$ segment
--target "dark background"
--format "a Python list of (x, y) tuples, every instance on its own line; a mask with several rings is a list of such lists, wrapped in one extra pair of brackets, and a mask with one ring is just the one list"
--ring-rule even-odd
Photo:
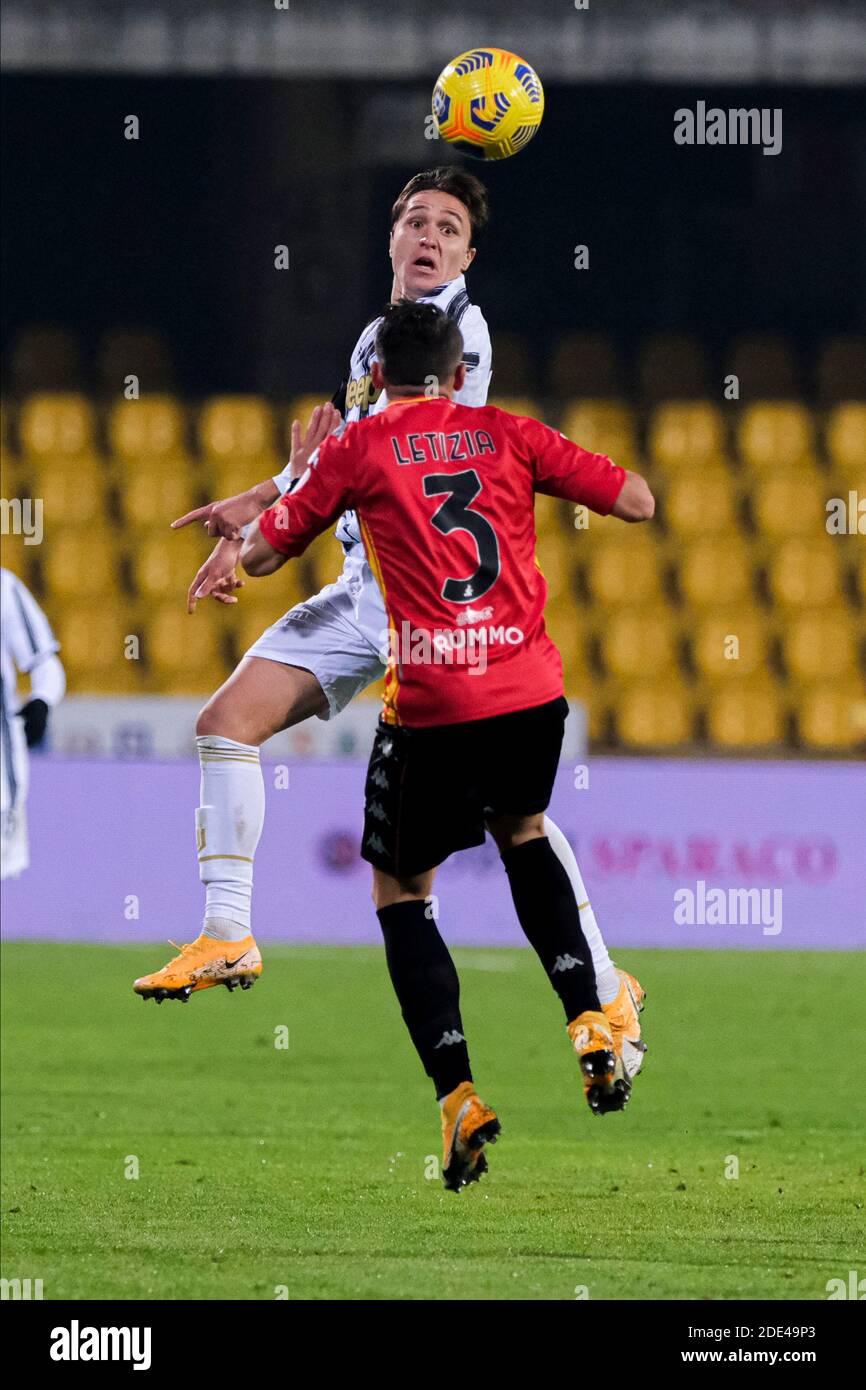
[[(263, 390), (281, 397), (336, 385), (359, 329), (390, 293), (387, 241), (390, 205), (408, 176), (441, 160), (448, 147), (423, 137), (427, 93), (416, 84), (383, 84), (394, 96), (417, 100), (417, 135), (401, 131), (398, 158), (381, 166), (375, 121), (369, 82), (221, 78), (147, 78), (15, 74), (3, 84), (3, 157), (6, 173), (4, 355), (22, 326), (47, 322), (76, 331), (87, 355), (107, 328), (144, 327), (161, 331), (171, 346), (181, 391)], [(782, 331), (804, 361), (828, 334), (861, 330), (866, 318), (866, 115), (857, 89), (547, 85), (545, 121), (530, 151), (498, 165), (470, 164), (490, 185), (494, 217), (470, 276), (471, 291), (494, 330), (519, 330), (541, 360), (558, 332), (607, 329), (628, 356), (649, 333), (675, 328), (695, 333), (715, 352), (738, 332)], [(771, 158), (756, 147), (680, 148), (673, 141), (673, 112), (701, 98), (710, 105), (783, 108), (783, 153)], [(573, 269), (573, 247), (580, 242), (590, 247), (590, 271)], [(140, 116), (141, 139), (126, 141), (122, 123), (129, 112)], [(288, 244), (292, 269), (274, 270), (273, 246)]]

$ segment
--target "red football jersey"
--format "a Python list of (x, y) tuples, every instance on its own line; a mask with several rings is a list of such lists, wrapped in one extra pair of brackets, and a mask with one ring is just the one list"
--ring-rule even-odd
[(358, 513), (368, 561), (379, 584), (389, 618), (380, 649), (387, 668), (384, 719), (409, 726), (428, 726), (475, 720), (541, 705), (563, 693), (561, 660), (542, 620), (548, 586), (535, 560), (534, 492), (538, 491), (582, 503), (602, 515), (611, 512), (627, 474), (605, 456), (589, 453), (535, 419), (513, 416), (494, 407), (466, 407), (444, 398), (413, 397), (392, 402), (381, 412), (328, 439), (299, 483), (259, 519), (262, 535), (278, 552), (296, 557), (348, 507)]

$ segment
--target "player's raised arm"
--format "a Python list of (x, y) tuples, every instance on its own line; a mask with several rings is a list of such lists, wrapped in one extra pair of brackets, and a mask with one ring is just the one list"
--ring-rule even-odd
[(326, 440), (314, 462), (279, 502), (266, 511), (248, 533), (241, 552), (241, 564), (248, 574), (259, 577), (272, 573), (288, 558), (299, 556), (317, 535), (333, 524), (342, 511), (353, 506), (353, 486), (359, 455), (357, 439), (358, 425), (340, 437), (334, 436)]
[(638, 474), (614, 464), (608, 456), (589, 452), (569, 440), (559, 432), (535, 420), (520, 418), (519, 424), (521, 438), (531, 449), (536, 491), (584, 504), (601, 515), (612, 514), (626, 521), (635, 522), (650, 519), (654, 513), (654, 498), (645, 480)]

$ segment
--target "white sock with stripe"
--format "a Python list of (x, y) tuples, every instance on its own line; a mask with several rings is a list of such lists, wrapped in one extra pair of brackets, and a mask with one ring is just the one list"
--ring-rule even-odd
[(596, 988), (602, 1005), (612, 1002), (619, 992), (620, 981), (600, 931), (572, 848), (561, 830), (549, 817), (545, 815), (544, 830), (557, 857), (566, 869), (574, 891), (580, 913), (581, 927), (591, 951), (596, 978)]
[(203, 935), (222, 940), (240, 940), (251, 933), (251, 905), (254, 857), (263, 826), (265, 803), (259, 748), (216, 735), (197, 736), (201, 774), (200, 804), (196, 812), (197, 846), (200, 878), (207, 888)]

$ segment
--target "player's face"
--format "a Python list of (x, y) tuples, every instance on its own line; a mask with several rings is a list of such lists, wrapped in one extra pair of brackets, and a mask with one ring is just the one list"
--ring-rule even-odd
[(413, 299), (424, 296), (437, 286), (454, 279), (466, 269), (474, 258), (475, 249), (470, 247), (471, 229), (468, 210), (458, 199), (439, 190), (422, 190), (412, 196), (391, 233), (390, 248), (398, 296)]

